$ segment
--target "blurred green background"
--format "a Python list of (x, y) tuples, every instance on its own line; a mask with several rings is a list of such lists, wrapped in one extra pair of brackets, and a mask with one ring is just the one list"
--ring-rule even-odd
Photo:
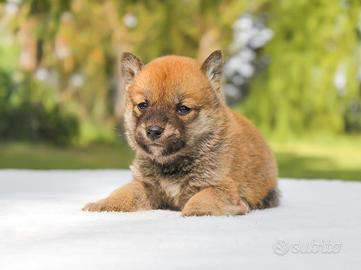
[(157, 1), (127, 0), (123, 1), (107, 0), (102, 1), (84, 0), (0, 0), (0, 168), (68, 169), (91, 168), (127, 168), (133, 155), (125, 143), (121, 125), (119, 64), (122, 51), (131, 51), (146, 62), (161, 55), (176, 54), (191, 56), (201, 61), (215, 49), (222, 49), (225, 55), (225, 91), (228, 102), (236, 110), (250, 118), (268, 139), (278, 159), (281, 177), (361, 180), (361, 2), (357, 0), (254, 0), (250, 1), (222, 0), (167, 0)]

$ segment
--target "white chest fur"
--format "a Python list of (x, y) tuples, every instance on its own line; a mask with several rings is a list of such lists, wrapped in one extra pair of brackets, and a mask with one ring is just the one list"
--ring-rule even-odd
[(160, 183), (160, 185), (162, 189), (166, 194), (167, 196), (171, 198), (176, 199), (177, 195), (179, 194), (181, 189), (181, 185), (179, 183), (171, 182), (167, 180), (161, 180)]

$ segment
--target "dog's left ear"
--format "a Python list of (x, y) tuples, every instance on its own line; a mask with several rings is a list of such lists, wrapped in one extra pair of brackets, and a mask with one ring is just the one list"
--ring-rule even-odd
[(128, 52), (124, 52), (122, 56), (121, 61), (121, 69), (122, 77), (124, 85), (124, 88), (127, 89), (131, 83), (132, 83), (135, 76), (140, 72), (144, 65), (140, 59), (134, 55)]
[(208, 57), (203, 63), (201, 67), (202, 72), (207, 76), (213, 89), (218, 92), (221, 92), (221, 88), (223, 72), (223, 56), (221, 51), (219, 50), (215, 50), (217, 51), (212, 52)]

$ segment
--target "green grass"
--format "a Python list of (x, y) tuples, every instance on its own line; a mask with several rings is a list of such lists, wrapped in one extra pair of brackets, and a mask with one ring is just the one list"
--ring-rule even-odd
[(280, 171), (280, 176), (284, 177), (303, 178), (317, 178), (334, 179), (357, 180), (361, 180), (361, 137), (341, 137), (332, 139), (285, 142), (275, 142), (271, 143), (272, 148), (277, 158)]
[(19, 168), (23, 169), (27, 168), (32, 169), (91, 169), (114, 168), (127, 168), (132, 160), (133, 155), (131, 151), (125, 144), (107, 145), (93, 145), (86, 147), (80, 147), (62, 148), (47, 144), (39, 143), (30, 144), (28, 143), (4, 143), (0, 145), (0, 168)]
[[(294, 141), (288, 142), (272, 142), (271, 145), (277, 157), (281, 177), (306, 178), (342, 179), (349, 180), (361, 180), (361, 138), (337, 138), (339, 139), (321, 140)], [(42, 143), (0, 143), (0, 168), (18, 168), (41, 169), (90, 169), (113, 168), (128, 168), (133, 156), (129, 148), (123, 143), (112, 145), (100, 144), (102, 145), (93, 145), (83, 148), (80, 147), (62, 148)]]

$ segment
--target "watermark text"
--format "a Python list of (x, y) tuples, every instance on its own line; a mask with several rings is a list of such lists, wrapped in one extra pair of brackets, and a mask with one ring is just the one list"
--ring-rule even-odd
[(283, 256), (287, 254), (337, 254), (341, 252), (342, 248), (342, 243), (334, 241), (327, 240), (320, 240), (298, 241), (293, 241), (279, 240), (274, 242), (272, 247), (273, 251), (276, 255)]

